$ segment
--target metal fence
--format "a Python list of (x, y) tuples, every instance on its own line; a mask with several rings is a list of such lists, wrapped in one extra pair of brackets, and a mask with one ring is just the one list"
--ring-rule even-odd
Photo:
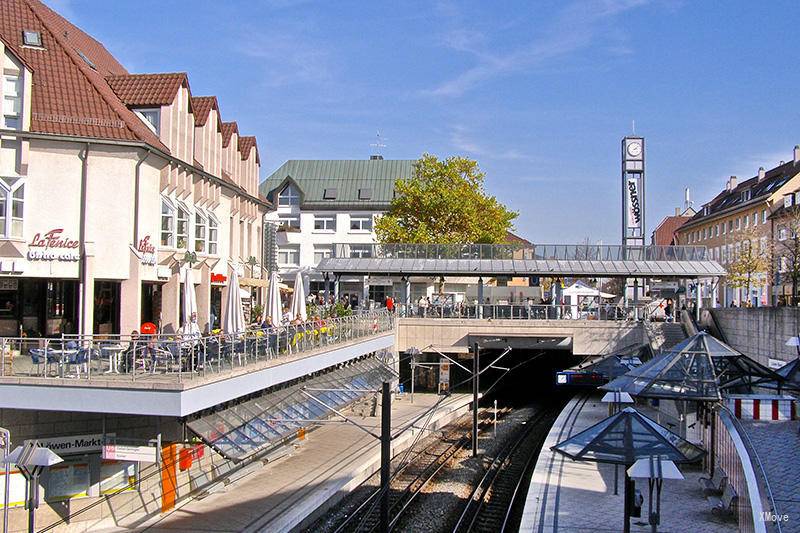
[(349, 244), (338, 243), (333, 246), (333, 258), (386, 258), (409, 259), (439, 259), (538, 260), (615, 261), (627, 260), (666, 261), (702, 261), (708, 259), (706, 246), (639, 246), (572, 244), (542, 244), (536, 245), (508, 244)]
[(648, 319), (653, 312), (651, 307), (643, 304), (622, 306), (618, 305), (585, 307), (577, 305), (549, 305), (541, 304), (523, 305), (495, 304), (465, 305), (437, 305), (421, 306), (417, 304), (396, 304), (399, 316), (405, 318), (443, 318), (466, 319), (507, 319), (530, 320), (615, 320), (622, 321), (631, 320)]
[(65, 335), (60, 338), (5, 337), (0, 339), (2, 358), (0, 376), (10, 376), (84, 380), (108, 380), (131, 381), (140, 380), (177, 381), (221, 373), (261, 362), (291, 357), (296, 354), (379, 334), (394, 330), (394, 316), (386, 312), (371, 312), (352, 316), (315, 320), (299, 324), (260, 329), (251, 329), (242, 334), (186, 335)]

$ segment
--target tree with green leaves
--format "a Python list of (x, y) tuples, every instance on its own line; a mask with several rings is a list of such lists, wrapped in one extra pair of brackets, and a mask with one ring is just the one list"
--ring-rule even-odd
[(507, 232), (513, 228), (512, 222), (519, 214), (508, 209), (484, 190), (484, 175), (476, 161), (460, 156), (452, 156), (443, 160), (425, 153), (414, 165), (413, 175), (407, 179), (399, 179), (395, 185), (395, 196), (387, 213), (380, 217), (374, 228), (380, 243), (424, 243), (463, 244), (482, 243), (490, 244), (507, 242)]
[(763, 283), (761, 278), (768, 273), (771, 261), (771, 247), (763, 242), (755, 228), (742, 229), (734, 240), (734, 246), (733, 257), (728, 266), (727, 282), (731, 287), (745, 290), (746, 298), (749, 299), (751, 287), (757, 283)]

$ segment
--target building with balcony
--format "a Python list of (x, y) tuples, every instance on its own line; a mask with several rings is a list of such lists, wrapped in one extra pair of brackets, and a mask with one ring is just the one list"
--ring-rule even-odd
[(258, 192), (260, 161), (256, 138), (240, 134), (236, 122), (223, 122), (217, 98), (193, 96), (187, 73), (132, 74), (100, 43), (37, 0), (7, 0), (0, 12), (0, 60), (2, 67), (0, 145), (0, 335), (42, 337), (73, 333), (129, 333), (145, 321), (160, 324), (162, 331), (175, 331), (181, 323), (179, 265), (187, 261), (192, 265), (198, 297), (200, 326), (210, 329), (218, 325), (226, 279), (232, 269), (259, 286), (263, 216), (271, 205)]
[[(770, 214), (784, 203), (784, 197), (800, 187), (800, 147), (795, 147), (792, 159), (769, 170), (760, 167), (756, 176), (740, 182), (736, 176), (731, 176), (726, 182), (725, 188), (710, 201), (703, 205), (694, 216), (677, 230), (678, 245), (706, 245), (712, 258), (727, 267), (739, 257), (743, 246), (751, 246), (769, 262), (773, 234)], [(754, 306), (771, 305), (774, 299), (772, 295), (770, 267), (761, 272), (755, 272), (749, 295), (745, 288), (733, 286), (724, 279), (716, 286), (711, 279), (701, 280), (700, 289), (706, 306), (750, 305)]]

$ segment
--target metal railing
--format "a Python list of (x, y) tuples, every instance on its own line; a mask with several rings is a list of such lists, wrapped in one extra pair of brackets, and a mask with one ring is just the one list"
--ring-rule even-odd
[(668, 261), (700, 261), (708, 259), (706, 246), (639, 246), (572, 244), (536, 244), (532, 245), (512, 244), (406, 244), (402, 243), (382, 244), (352, 244), (338, 243), (333, 245), (333, 258), (383, 258), (406, 259), (448, 259), (533, 260), (618, 261), (625, 260)]
[(235, 370), (253, 364), (290, 357), (296, 354), (379, 334), (394, 330), (394, 315), (384, 311), (337, 318), (320, 319), (298, 324), (259, 329), (250, 329), (241, 334), (183, 335), (65, 335), (60, 338), (0, 337), (0, 376), (55, 378), (61, 379), (134, 381), (138, 380), (181, 381)]
[(619, 321), (648, 319), (652, 310), (645, 304), (624, 306), (620, 305), (593, 307), (588, 308), (575, 305), (554, 305), (536, 304), (530, 305), (490, 304), (468, 305), (437, 305), (421, 306), (417, 304), (396, 304), (398, 315), (403, 318), (442, 318), (465, 319), (509, 319), (532, 320), (615, 320)]

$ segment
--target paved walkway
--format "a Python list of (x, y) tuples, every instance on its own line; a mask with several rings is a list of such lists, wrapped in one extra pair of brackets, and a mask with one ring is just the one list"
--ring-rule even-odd
[(742, 420), (742, 424), (749, 437), (764, 468), (775, 501), (776, 515), (787, 515), (786, 520), (781, 523), (782, 533), (800, 533), (800, 459), (800, 421), (748, 421)]
[[(310, 433), (305, 444), (293, 453), (227, 486), (223, 491), (213, 493), (200, 500), (190, 500), (174, 511), (128, 528), (110, 528), (102, 531), (130, 532), (135, 531), (180, 533), (185, 532), (238, 532), (261, 531), (278, 532), (291, 530), (321, 506), (328, 508), (365, 477), (379, 468), (380, 450), (379, 441), (350, 424), (338, 423), (324, 426)], [(430, 394), (416, 394), (412, 405), (408, 395), (394, 399), (392, 410), (392, 425), (396, 430), (407, 425), (438, 400), (438, 396)], [(433, 429), (440, 427), (466, 411), (466, 407), (472, 399), (470, 395), (453, 395), (436, 410), (427, 427)], [(411, 429), (393, 442), (395, 453), (407, 447), (420, 431)], [(380, 416), (356, 420), (375, 433), (380, 433)], [(427, 419), (422, 419), (416, 426), (424, 425)]]
[[(623, 528), (623, 472), (620, 466), (618, 495), (614, 495), (614, 465), (574, 461), (551, 451), (550, 447), (598, 422), (608, 415), (608, 406), (599, 401), (599, 396), (575, 398), (564, 409), (550, 432), (537, 462), (528, 493), (520, 531), (543, 533), (557, 532), (566, 533), (620, 532)], [(662, 491), (661, 524), (658, 529), (660, 533), (714, 533), (733, 532), (738, 530), (735, 523), (722, 521), (711, 513), (709, 505), (703, 496), (698, 481), (701, 472), (682, 468), (685, 480), (664, 482)], [(631, 532), (650, 532), (650, 527), (647, 523), (647, 482), (641, 481), (636, 484), (645, 498), (641, 518), (631, 518)]]

